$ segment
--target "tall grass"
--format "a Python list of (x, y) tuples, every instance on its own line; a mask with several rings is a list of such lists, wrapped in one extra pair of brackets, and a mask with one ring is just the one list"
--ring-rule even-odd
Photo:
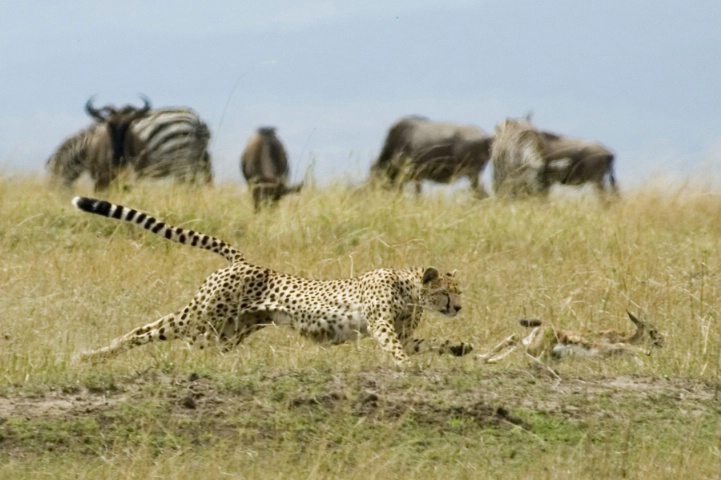
[[(143, 184), (126, 191), (113, 190), (104, 196), (112, 201), (147, 211), (167, 222), (220, 237), (240, 248), (251, 262), (288, 273), (319, 279), (345, 277), (384, 266), (430, 266), (457, 270), (464, 290), (464, 310), (454, 320), (427, 315), (418, 335), (470, 341), (481, 351), (518, 329), (518, 318), (538, 318), (560, 327), (577, 329), (630, 328), (626, 309), (653, 322), (668, 335), (666, 346), (643, 360), (643, 366), (626, 360), (569, 362), (557, 366), (560, 375), (680, 377), (718, 383), (720, 342), (721, 195), (709, 189), (641, 187), (607, 206), (592, 196), (558, 194), (547, 200), (504, 201), (494, 199), (478, 202), (467, 192), (438, 192), (418, 197), (335, 185), (287, 197), (275, 208), (255, 214), (248, 193), (230, 185), (199, 190)], [(0, 393), (8, 395), (77, 385), (108, 384), (147, 370), (192, 372), (201, 371), (227, 378), (288, 369), (349, 374), (389, 367), (393, 362), (370, 339), (335, 347), (314, 344), (285, 329), (266, 328), (232, 353), (187, 351), (181, 343), (147, 346), (100, 365), (75, 364), (76, 353), (107, 344), (113, 338), (185, 305), (205, 277), (225, 262), (209, 253), (165, 241), (133, 226), (79, 212), (70, 205), (71, 193), (48, 190), (41, 179), (0, 179)], [(526, 360), (520, 355), (499, 366), (480, 366), (471, 355), (461, 358), (426, 356), (413, 360), (422, 368), (449, 370), (449, 375), (504, 374), (513, 368), (526, 369)], [(136, 450), (141, 477), (173, 468), (174, 457), (150, 464), (142, 458), (153, 456)], [(176, 462), (189, 472), (205, 470), (185, 456)], [(429, 464), (415, 472), (400, 468), (397, 474), (433, 474)], [(323, 465), (317, 476), (331, 475), (318, 451), (313, 460)], [(650, 469), (658, 453), (649, 452), (640, 468)], [(377, 477), (373, 458), (359, 471)], [(575, 472), (592, 471), (580, 454)], [(93, 466), (97, 472), (119, 472), (101, 462)], [(313, 476), (313, 465), (303, 464), (303, 476)], [(59, 469), (67, 461), (53, 457), (49, 461)], [(113, 452), (115, 461), (124, 458), (123, 452)], [(380, 453), (377, 461), (390, 461)]]
[[(718, 378), (719, 341), (720, 197), (716, 192), (643, 190), (626, 193), (621, 200), (606, 207), (592, 198), (507, 202), (492, 200), (478, 202), (465, 192), (416, 197), (394, 195), (386, 192), (355, 190), (339, 185), (286, 198), (278, 207), (255, 215), (244, 192), (232, 187), (198, 190), (168, 187), (158, 188), (150, 184), (106, 195), (111, 200), (150, 212), (166, 221), (223, 238), (240, 248), (251, 262), (285, 272), (320, 279), (343, 277), (384, 266), (433, 266), (457, 270), (464, 288), (464, 313), (456, 319), (428, 316), (421, 333), (471, 340), (480, 348), (516, 329), (517, 318), (538, 318), (564, 328), (629, 328), (625, 310), (640, 313), (670, 335), (668, 346), (645, 362), (649, 374)], [(223, 260), (208, 253), (165, 241), (134, 226), (85, 214), (72, 208), (69, 193), (48, 191), (40, 180), (0, 181), (0, 239), (3, 316), (0, 330), (5, 336), (3, 352), (7, 380), (13, 383), (45, 378), (67, 371), (73, 353), (102, 344), (135, 326), (185, 305), (207, 274), (225, 265)], [(283, 346), (313, 351), (308, 359), (329, 355), (348, 360), (347, 355), (302, 341), (289, 331), (281, 330), (273, 341), (277, 349)], [(359, 346), (371, 354), (362, 361), (386, 365), (389, 359), (368, 341)], [(112, 364), (147, 362), (148, 355), (139, 352)]]

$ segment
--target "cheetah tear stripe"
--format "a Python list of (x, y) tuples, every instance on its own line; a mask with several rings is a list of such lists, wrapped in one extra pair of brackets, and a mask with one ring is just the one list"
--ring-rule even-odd
[(118, 220), (134, 223), (155, 234), (169, 240), (211, 251), (222, 256), (231, 264), (244, 260), (241, 252), (219, 239), (208, 235), (197, 233), (192, 230), (172, 226), (158, 220), (146, 213), (130, 208), (113, 204), (103, 200), (84, 197), (76, 197), (71, 201), (75, 207), (83, 211)]

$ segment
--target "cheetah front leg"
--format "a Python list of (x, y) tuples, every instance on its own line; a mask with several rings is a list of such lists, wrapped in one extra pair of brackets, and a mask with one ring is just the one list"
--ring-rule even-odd
[(430, 352), (436, 352), (440, 354), (450, 354), (454, 356), (463, 356), (469, 353), (473, 350), (473, 345), (468, 343), (463, 343), (453, 344), (450, 340), (430, 339), (422, 339), (410, 337), (401, 340), (405, 351), (409, 354), (418, 354)]
[(399, 339), (391, 320), (385, 316), (370, 313), (366, 315), (368, 322), (368, 331), (371, 337), (377, 341), (383, 350), (389, 353), (393, 356), (396, 366), (401, 367), (405, 367), (410, 363), (409, 358), (404, 348)]
[(469, 343), (453, 343), (449, 340), (441, 339), (425, 339), (413, 337), (413, 333), (421, 321), (422, 313), (421, 309), (416, 309), (408, 316), (402, 316), (396, 319), (395, 326), (395, 330), (403, 347), (405, 352), (409, 355), (420, 354), (430, 352), (436, 352), (440, 354), (450, 354), (454, 356), (462, 356), (470, 353), (473, 349), (473, 345)]

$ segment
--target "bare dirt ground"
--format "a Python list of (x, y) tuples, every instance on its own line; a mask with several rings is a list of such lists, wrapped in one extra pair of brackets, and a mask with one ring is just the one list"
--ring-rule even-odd
[(719, 384), (703, 380), (633, 376), (581, 378), (560, 378), (530, 370), (514, 370), (480, 376), (477, 382), (453, 384), (442, 371), (429, 370), (404, 374), (387, 368), (343, 375), (337, 374), (314, 378), (314, 374), (303, 371), (283, 371), (255, 378), (252, 382), (228, 387), (209, 377), (192, 374), (181, 376), (146, 372), (103, 387), (70, 387), (30, 393), (17, 392), (0, 397), (0, 428), (9, 418), (37, 419), (98, 417), (115, 408), (150, 400), (163, 405), (171, 416), (188, 416), (218, 419), (233, 412), (282, 406), (291, 410), (303, 407), (336, 409), (379, 420), (391, 420), (410, 414), (417, 421), (445, 425), (452, 418), (466, 418), (487, 426), (518, 425), (525, 428), (534, 428), (514, 415), (515, 410), (531, 410), (561, 417), (590, 420), (616, 414), (617, 405), (646, 405), (650, 410), (671, 409), (678, 413), (693, 416), (712, 409), (719, 410)]

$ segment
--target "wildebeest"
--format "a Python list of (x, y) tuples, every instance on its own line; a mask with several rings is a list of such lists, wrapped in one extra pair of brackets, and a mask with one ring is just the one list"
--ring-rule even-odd
[(284, 147), (276, 135), (274, 127), (261, 127), (250, 138), (241, 156), (241, 171), (251, 190), (255, 210), (258, 211), (264, 202), (276, 202), (286, 194), (299, 192), (303, 186), (302, 182), (292, 186), (287, 185), (289, 174), (288, 156)]
[(482, 198), (488, 196), (479, 178), (489, 159), (492, 137), (478, 127), (433, 121), (423, 117), (412, 116), (401, 119), (390, 128), (380, 155), (371, 168), (372, 177), (386, 179), (402, 188), (409, 181), (415, 182), (417, 192), (420, 193), (422, 180), (429, 180), (440, 183), (450, 183), (461, 177), (467, 177), (475, 194)]
[(507, 119), (497, 127), (491, 154), (491, 159), (494, 169), (493, 182), (495, 191), (498, 195), (545, 194), (554, 183), (565, 185), (581, 185), (585, 183), (593, 183), (600, 192), (606, 192), (605, 179), (608, 178), (610, 192), (616, 193), (617, 189), (613, 168), (614, 154), (600, 143), (567, 137), (539, 130), (527, 119)]
[[(595, 185), (599, 192), (616, 194), (618, 190), (613, 168), (614, 154), (607, 148), (599, 143), (574, 138), (566, 137), (547, 132), (541, 132), (543, 139), (545, 168), (542, 180), (545, 186), (549, 186), (555, 183), (566, 185), (581, 185), (585, 183), (591, 183)], [(608, 190), (606, 186), (606, 179), (608, 179)]]
[[(95, 182), (96, 190), (107, 187), (122, 166), (127, 165), (140, 177), (145, 176), (153, 177), (172, 176), (182, 181), (210, 182), (213, 177), (207, 147), (210, 135), (206, 124), (192, 110), (184, 108), (169, 108), (150, 111), (149, 101), (144, 98), (145, 106), (140, 109), (125, 107), (119, 110), (109, 106), (98, 109), (92, 107), (92, 98), (86, 103), (86, 111), (95, 120), (93, 124), (65, 140), (52, 156), (48, 159), (47, 166), (53, 180), (62, 180), (66, 187), (70, 187), (83, 173), (88, 172)], [(113, 122), (117, 123), (121, 119), (125, 121), (120, 126), (129, 127), (124, 130), (118, 128), (113, 130)], [(117, 165), (107, 161), (119, 155)], [(122, 136), (126, 139), (123, 143), (117, 140)]]
[(86, 110), (90, 116), (105, 127), (106, 135), (93, 135), (89, 151), (90, 165), (90, 174), (95, 180), (95, 190), (105, 189), (115, 177), (119, 169), (138, 160), (144, 149), (144, 144), (131, 128), (132, 122), (149, 112), (151, 107), (148, 99), (143, 97), (144, 105), (141, 109), (128, 105), (120, 109), (116, 109), (112, 106), (106, 106), (100, 109), (93, 108), (91, 97), (86, 104)]

